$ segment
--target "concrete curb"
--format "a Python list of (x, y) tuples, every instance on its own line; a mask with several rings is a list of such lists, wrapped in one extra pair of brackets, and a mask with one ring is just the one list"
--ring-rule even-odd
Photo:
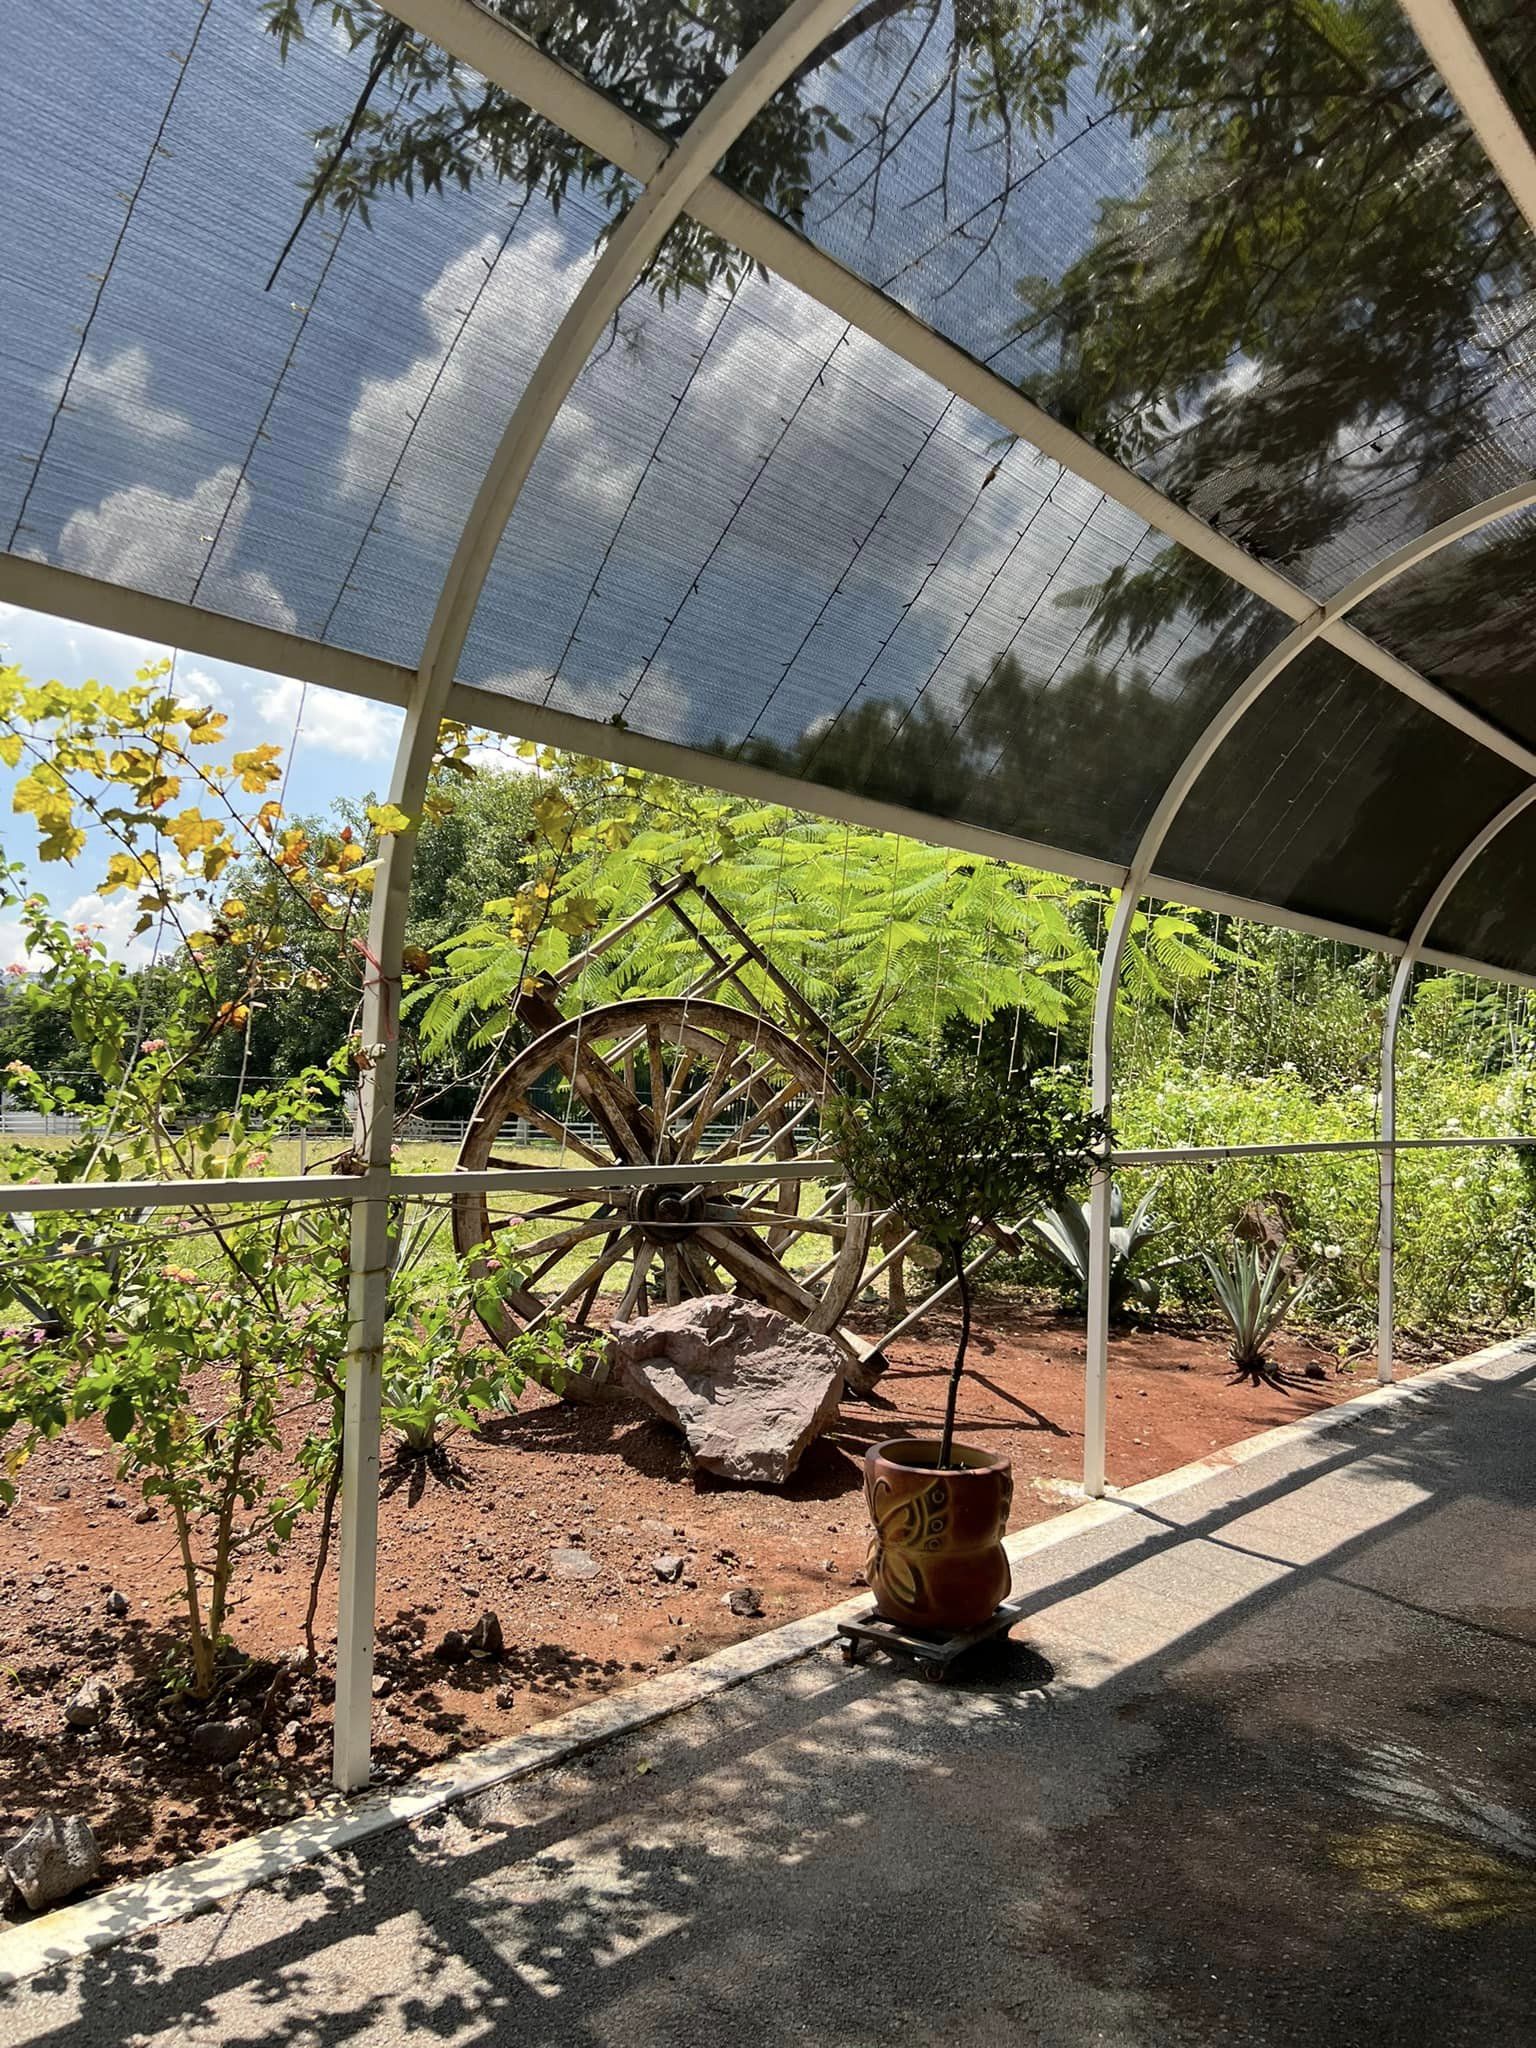
[[(202, 1911), (306, 1864), (452, 1804), (572, 1759), (596, 1746), (679, 1715), (761, 1675), (800, 1661), (832, 1642), (840, 1622), (865, 1608), (868, 1595), (860, 1595), (554, 1718), (520, 1735), (432, 1766), (401, 1788), (366, 1793), (338, 1807), (273, 1827), (145, 1879), (125, 1883), (0, 1934), (0, 1989)], [(1019, 1562), (1257, 1459), (1358, 1420), (1362, 1413), (1412, 1406), (1426, 1391), (1520, 1354), (1536, 1354), (1536, 1338), (1521, 1338), (1366, 1393), (1233, 1444), (1216, 1454), (1060, 1514), (1006, 1539), (1010, 1561)]]

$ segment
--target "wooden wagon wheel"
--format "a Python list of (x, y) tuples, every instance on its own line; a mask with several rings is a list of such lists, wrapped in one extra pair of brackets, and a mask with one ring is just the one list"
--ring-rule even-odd
[[(859, 1286), (869, 1245), (870, 1221), (845, 1186), (824, 1190), (774, 1173), (775, 1164), (809, 1149), (830, 1079), (820, 1059), (763, 1016), (708, 1000), (634, 999), (560, 1021), (515, 1058), (483, 1096), (458, 1161), (465, 1168), (548, 1166), (550, 1140), (562, 1146), (566, 1166), (591, 1165), (593, 1189), (531, 1206), (526, 1197), (468, 1192), (454, 1198), (454, 1235), (461, 1255), (492, 1254), (503, 1272), (502, 1309), (484, 1315), (498, 1342), (560, 1316), (575, 1327), (628, 1316), (708, 1293), (738, 1292), (777, 1308), (812, 1330), (834, 1335)], [(606, 1168), (708, 1162), (761, 1164), (760, 1176), (730, 1186), (657, 1184), (603, 1190)], [(578, 1136), (539, 1098), (552, 1082), (566, 1095)], [(588, 1389), (574, 1378), (564, 1390), (580, 1398)]]

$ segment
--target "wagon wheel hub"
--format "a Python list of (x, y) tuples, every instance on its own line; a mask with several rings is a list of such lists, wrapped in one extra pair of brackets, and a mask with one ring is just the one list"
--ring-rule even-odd
[(705, 1215), (705, 1196), (702, 1188), (687, 1188), (675, 1185), (644, 1186), (635, 1191), (630, 1208), (631, 1218), (646, 1238), (658, 1243), (673, 1242), (686, 1239)]

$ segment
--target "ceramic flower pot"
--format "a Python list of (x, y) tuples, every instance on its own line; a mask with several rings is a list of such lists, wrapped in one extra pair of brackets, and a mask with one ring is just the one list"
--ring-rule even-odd
[(865, 1491), (872, 1527), (866, 1572), (880, 1616), (916, 1629), (955, 1632), (984, 1623), (1008, 1594), (1012, 1575), (1002, 1544), (1012, 1497), (1011, 1469), (1003, 1456), (953, 1444), (951, 1467), (937, 1470), (940, 1445), (934, 1441), (899, 1439), (872, 1446), (865, 1456)]

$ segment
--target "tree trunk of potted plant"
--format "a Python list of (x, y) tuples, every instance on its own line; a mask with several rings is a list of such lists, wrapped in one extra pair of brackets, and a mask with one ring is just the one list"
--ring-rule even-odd
[(1043, 1201), (1058, 1201), (1088, 1169), (1106, 1135), (1102, 1121), (1082, 1109), (1080, 1089), (1068, 1076), (994, 1075), (952, 1054), (896, 1056), (873, 1099), (838, 1099), (827, 1126), (850, 1182), (873, 1210), (888, 1211), (907, 1231), (942, 1253), (953, 1271), (961, 1325), (938, 1440), (900, 1439), (876, 1445), (865, 1456), (865, 1488), (872, 1526), (867, 1573), (880, 1615), (917, 1629), (957, 1632), (984, 1624), (1008, 1593), (1012, 1577), (1002, 1543), (1013, 1492), (1006, 1459), (954, 1442), (958, 1397), (970, 1339), (973, 1303), (965, 1263), (967, 1246), (990, 1221), (1031, 1213)]

